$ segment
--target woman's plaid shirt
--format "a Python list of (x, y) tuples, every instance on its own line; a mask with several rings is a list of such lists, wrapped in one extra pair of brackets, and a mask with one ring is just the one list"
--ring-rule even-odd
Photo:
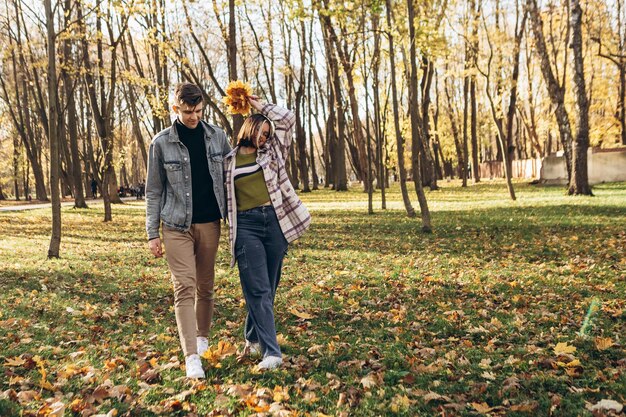
[[(308, 211), (299, 198), (289, 180), (285, 166), (292, 140), (293, 130), (295, 123), (295, 114), (289, 110), (273, 104), (265, 104), (260, 112), (273, 122), (275, 126), (274, 135), (267, 141), (265, 145), (257, 150), (257, 162), (262, 168), (271, 203), (274, 208), (282, 231), (287, 242), (292, 242), (301, 236), (311, 224), (311, 217)], [(237, 206), (235, 198), (234, 172), (236, 164), (237, 145), (224, 159), (225, 178), (230, 244), (232, 258), (231, 267), (235, 266), (235, 246), (237, 227)]]

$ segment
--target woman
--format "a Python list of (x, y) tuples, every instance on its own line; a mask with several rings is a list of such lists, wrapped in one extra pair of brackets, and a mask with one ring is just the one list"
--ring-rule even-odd
[(311, 219), (309, 213), (296, 194), (288, 178), (285, 165), (292, 139), (292, 132), (295, 122), (295, 115), (290, 111), (273, 104), (262, 104), (256, 96), (249, 96), (249, 104), (260, 114), (253, 114), (245, 120), (239, 133), (236, 147), (226, 156), (224, 161), (232, 260), (231, 268), (237, 261), (241, 283), (248, 310), (245, 326), (246, 352), (262, 352), (262, 360), (258, 365), (258, 369), (271, 369), (282, 365), (282, 355), (277, 340), (273, 307), (276, 290), (280, 279), (283, 259), (289, 243), (300, 237), (309, 226)]

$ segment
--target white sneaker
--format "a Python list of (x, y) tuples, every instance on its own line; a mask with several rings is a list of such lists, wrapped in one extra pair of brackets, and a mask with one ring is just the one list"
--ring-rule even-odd
[(247, 340), (246, 339), (245, 346), (245, 352), (250, 355), (253, 356), (259, 355), (261, 354), (261, 350), (260, 343), (254, 343)]
[(204, 373), (200, 357), (198, 354), (193, 354), (186, 357), (185, 361), (186, 369), (186, 374), (187, 378), (196, 378), (205, 379), (205, 373)]
[(274, 369), (278, 367), (282, 364), (282, 359), (281, 357), (271, 356), (267, 356), (257, 365), (257, 369), (261, 370), (265, 370)]
[(200, 357), (201, 356), (208, 350), (208, 339), (205, 337), (197, 337), (197, 353)]

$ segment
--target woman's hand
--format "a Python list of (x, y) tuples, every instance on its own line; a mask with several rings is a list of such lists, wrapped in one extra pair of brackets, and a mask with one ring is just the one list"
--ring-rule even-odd
[(252, 95), (248, 97), (248, 100), (251, 106), (256, 110), (260, 112), (262, 110), (264, 103), (260, 100), (258, 96), (254, 95)]

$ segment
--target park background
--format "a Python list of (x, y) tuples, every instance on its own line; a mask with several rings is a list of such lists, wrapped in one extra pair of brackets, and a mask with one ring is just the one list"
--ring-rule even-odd
[[(163, 0), (7, 0), (0, 4), (0, 207), (51, 201), (51, 208), (0, 212), (0, 277), (2, 281), (0, 415), (152, 415), (156, 414), (245, 415), (264, 412), (276, 415), (453, 415), (496, 414), (581, 415), (621, 413), (625, 398), (624, 332), (626, 191), (624, 181), (626, 142), (626, 13), (622, 0), (558, 1), (257, 1), (167, 2)], [(289, 364), (279, 373), (253, 374), (249, 363), (236, 361), (243, 308), (235, 271), (222, 268), (212, 352), (205, 360), (210, 376), (203, 385), (182, 380), (166, 265), (148, 256), (143, 228), (143, 201), (121, 200), (143, 184), (149, 140), (172, 121), (169, 109), (175, 82), (191, 81), (204, 91), (205, 118), (234, 136), (244, 119), (228, 114), (222, 100), (230, 80), (249, 82), (256, 95), (294, 110), (297, 121), (288, 165), (290, 178), (315, 218), (310, 232), (291, 249), (277, 303)], [(92, 178), (102, 200), (90, 200)], [(220, 263), (226, 265), (227, 250), (220, 249)]]

